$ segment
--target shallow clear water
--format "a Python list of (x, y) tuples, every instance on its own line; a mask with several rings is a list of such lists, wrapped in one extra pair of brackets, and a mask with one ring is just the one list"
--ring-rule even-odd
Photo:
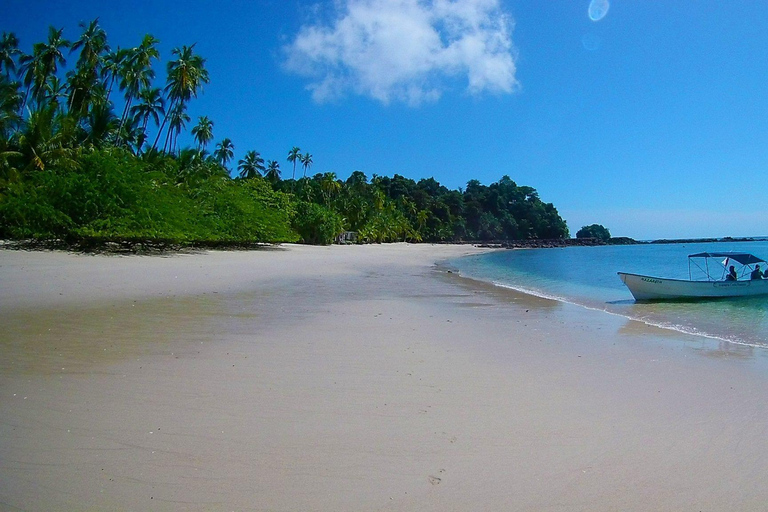
[[(768, 347), (768, 296), (753, 298), (734, 298), (711, 301), (635, 303), (629, 291), (617, 276), (618, 271), (648, 275), (684, 279), (689, 279), (688, 255), (708, 251), (712, 252), (735, 251), (748, 252), (768, 260), (768, 241), (753, 242), (633, 245), (627, 246), (575, 247), (551, 249), (505, 250), (458, 259), (451, 262), (463, 275), (533, 294), (642, 321), (651, 325), (747, 345)], [(706, 276), (693, 266), (692, 279), (701, 279)], [(713, 277), (721, 277), (721, 272), (714, 269)]]

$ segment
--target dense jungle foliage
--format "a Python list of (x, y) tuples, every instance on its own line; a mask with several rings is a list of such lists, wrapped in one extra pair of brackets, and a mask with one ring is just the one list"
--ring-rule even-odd
[[(534, 188), (519, 186), (507, 176), (487, 187), (472, 179), (463, 190), (450, 190), (431, 178), (415, 181), (398, 175), (369, 177), (357, 170), (343, 181), (330, 171), (307, 177), (313, 156), (295, 146), (286, 154), (292, 177), (284, 180), (278, 160), (266, 160), (253, 149), (237, 162), (235, 178), (229, 168), (234, 156), (234, 143), (225, 137), (209, 151), (215, 122), (203, 115), (191, 129), (196, 147), (179, 148), (178, 138), (190, 122), (187, 107), (209, 81), (204, 59), (195, 53), (194, 45), (175, 48), (167, 64), (165, 84), (156, 87), (157, 39), (147, 34), (135, 48), (111, 49), (97, 19), (80, 25), (81, 33), (74, 41), (65, 39), (63, 29), (50, 28), (47, 41), (33, 44), (31, 54), (22, 52), (15, 34), (4, 32), (0, 41), (0, 238), (51, 240), (158, 240), (181, 244), (210, 243), (270, 243), (294, 241), (317, 244), (331, 243), (342, 231), (355, 231), (359, 242), (497, 240), (568, 237), (568, 228), (552, 204), (542, 202)], [(65, 71), (67, 57), (76, 62), (71, 70)], [(296, 180), (297, 165), (303, 174)]]

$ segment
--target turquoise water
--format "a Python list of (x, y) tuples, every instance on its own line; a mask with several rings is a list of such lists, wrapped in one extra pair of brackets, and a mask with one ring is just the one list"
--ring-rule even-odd
[[(463, 275), (532, 294), (638, 320), (654, 326), (750, 346), (768, 347), (768, 296), (753, 298), (735, 298), (709, 301), (681, 302), (637, 303), (617, 275), (618, 271), (655, 276), (685, 279), (689, 278), (688, 255), (705, 251), (714, 252), (733, 251), (748, 252), (768, 260), (768, 241), (753, 242), (634, 245), (521, 250), (503, 250), (459, 259), (451, 262)], [(705, 276), (693, 266), (692, 278), (701, 280)]]

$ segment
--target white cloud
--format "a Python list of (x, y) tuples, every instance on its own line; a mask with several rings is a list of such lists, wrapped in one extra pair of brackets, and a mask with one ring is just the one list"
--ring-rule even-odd
[(477, 94), (484, 92), (511, 93), (519, 86), (515, 76), (515, 52), (511, 37), (513, 22), (502, 10), (498, 0), (336, 0), (337, 16), (329, 25), (318, 23), (303, 26), (293, 41), (285, 47), (287, 69), (310, 78), (309, 88), (315, 101), (322, 102), (338, 98), (349, 92), (371, 97), (384, 103), (403, 101), (411, 105), (437, 100), (455, 79), (466, 79), (468, 93)]

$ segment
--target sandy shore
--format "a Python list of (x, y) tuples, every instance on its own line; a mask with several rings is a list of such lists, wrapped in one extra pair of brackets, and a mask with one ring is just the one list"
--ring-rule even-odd
[(768, 502), (768, 374), (765, 353), (715, 346), (699, 338), (669, 333), (602, 313), (482, 286), (433, 268), (434, 261), (479, 251), (470, 247), (395, 244), (386, 246), (298, 247), (250, 252), (215, 252), (167, 257), (112, 257), (43, 252), (0, 252), (0, 510), (47, 510), (492, 511), (597, 511), (762, 510)]

